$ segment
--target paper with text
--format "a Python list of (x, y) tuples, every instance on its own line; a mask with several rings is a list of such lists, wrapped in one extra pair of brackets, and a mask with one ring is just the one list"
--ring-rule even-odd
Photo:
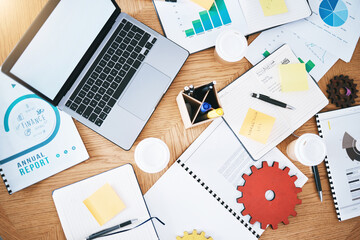
[[(258, 159), (273, 148), (328, 104), (328, 99), (308, 74), (309, 90), (307, 91), (291, 92), (287, 93), (282, 92), (279, 78), (278, 65), (288, 63), (299, 63), (299, 61), (293, 53), (288, 45), (284, 45), (257, 65), (234, 81), (218, 93), (224, 112), (224, 118), (229, 125), (237, 135), (240, 140), (253, 158)], [(238, 134), (244, 120), (249, 107), (268, 115), (277, 117), (272, 131), (266, 144), (259, 143)], [(290, 105), (296, 108), (295, 110), (282, 108), (254, 98), (250, 94), (254, 92), (263, 94), (272, 98)]]
[(288, 12), (287, 6), (286, 5), (285, 0), (259, 0), (264, 14), (264, 16), (271, 16)]
[(304, 91), (309, 89), (308, 81), (308, 77), (304, 63), (298, 63), (294, 64), (287, 64), (279, 65), (279, 71), (281, 82), (281, 88), (282, 92)]
[(276, 118), (273, 117), (255, 110), (251, 108), (249, 108), (249, 109), (239, 133), (240, 134), (246, 137), (254, 140), (264, 144), (266, 143), (269, 137), (274, 125)]

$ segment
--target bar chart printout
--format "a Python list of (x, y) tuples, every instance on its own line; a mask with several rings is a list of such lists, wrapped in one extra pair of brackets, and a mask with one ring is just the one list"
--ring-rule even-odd
[(193, 19), (192, 24), (193, 28), (192, 28), (185, 30), (186, 37), (190, 37), (196, 34), (199, 34), (219, 27), (225, 25), (229, 24), (232, 22), (224, 0), (215, 0), (214, 4), (212, 6), (209, 11), (203, 11), (199, 12), (200, 19), (194, 20)]

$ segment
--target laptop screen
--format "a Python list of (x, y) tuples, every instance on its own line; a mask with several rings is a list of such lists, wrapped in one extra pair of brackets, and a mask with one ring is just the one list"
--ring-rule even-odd
[(10, 72), (17, 77), (53, 101), (56, 96), (67, 80), (72, 72), (115, 10), (115, 7), (111, 0), (106, 1), (102, 0), (61, 0), (51, 14), (46, 20), (14, 65)]

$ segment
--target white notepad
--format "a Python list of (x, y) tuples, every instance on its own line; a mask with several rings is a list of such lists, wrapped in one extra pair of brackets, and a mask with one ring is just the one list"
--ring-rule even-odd
[[(288, 45), (284, 45), (255, 66), (219, 92), (219, 98), (224, 111), (224, 118), (234, 132), (253, 158), (257, 160), (263, 156), (287, 137), (294, 131), (301, 126), (328, 104), (328, 100), (313, 80), (308, 74), (308, 80), (309, 90), (296, 92), (281, 92), (280, 80), (279, 78), (278, 65), (285, 63), (299, 63), (299, 61), (291, 50)], [(242, 125), (249, 108), (251, 108), (276, 118), (275, 123), (266, 144), (255, 141), (239, 134)], [(251, 93), (260, 93), (290, 105), (297, 109), (293, 110), (279, 107), (251, 97)]]
[(271, 151), (259, 161), (253, 161), (229, 127), (222, 119), (218, 118), (201, 134), (146, 194), (145, 198), (151, 214), (157, 216), (165, 222), (165, 226), (155, 223), (160, 239), (176, 239), (176, 236), (183, 236), (184, 231), (191, 232), (195, 229), (199, 234), (202, 230), (207, 237), (220, 240), (237, 239), (258, 239), (263, 232), (258, 221), (253, 225), (249, 223), (250, 215), (244, 216), (240, 214), (244, 208), (243, 204), (236, 203), (241, 194), (236, 187), (244, 184), (243, 174), (251, 174), (250, 166), (255, 165), (260, 169), (263, 161), (267, 161), (270, 167), (276, 161), (282, 169), (286, 166), (290, 168), (289, 175), (297, 175), (296, 186), (301, 188), (306, 182), (308, 178), (276, 148)]
[[(132, 227), (150, 218), (150, 215), (143, 197), (133, 169), (130, 163), (122, 166), (94, 176), (56, 190), (53, 193), (53, 198), (65, 235), (68, 240), (73, 239), (85, 239), (90, 235), (101, 230), (114, 226), (132, 219), (137, 219), (139, 221), (123, 229)], [(126, 208), (117, 215), (102, 226), (100, 226), (83, 202), (87, 198), (91, 195), (106, 183), (108, 183), (124, 203)], [(100, 239), (114, 239), (127, 240), (131, 239), (138, 240), (153, 240), (158, 239), (157, 233), (151, 220), (143, 225), (132, 230), (106, 237)]]
[(341, 109), (333, 111), (320, 113), (316, 116), (319, 134), (325, 141), (327, 149), (327, 156), (325, 160), (328, 176), (333, 197), (338, 220), (341, 221), (360, 216), (360, 129), (359, 125), (360, 119), (360, 106), (357, 106), (349, 108)]

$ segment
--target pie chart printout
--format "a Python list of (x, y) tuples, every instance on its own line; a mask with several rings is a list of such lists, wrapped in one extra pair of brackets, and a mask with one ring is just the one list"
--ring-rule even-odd
[(342, 0), (323, 0), (320, 5), (319, 8), (319, 13), (322, 20), (328, 25), (332, 27), (338, 27), (343, 25), (346, 21), (348, 17), (348, 10), (345, 4)]

